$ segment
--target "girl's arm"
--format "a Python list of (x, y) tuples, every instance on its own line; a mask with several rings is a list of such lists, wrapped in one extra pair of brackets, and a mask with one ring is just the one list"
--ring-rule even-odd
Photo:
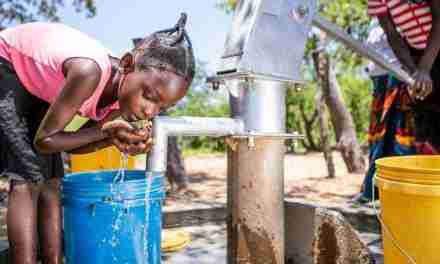
[[(65, 132), (64, 129), (77, 113), (83, 103), (92, 95), (99, 83), (101, 74), (99, 66), (93, 60), (82, 58), (75, 58), (65, 62), (66, 81), (63, 88), (54, 103), (52, 104), (41, 123), (34, 140), (34, 144), (38, 151), (45, 153), (51, 153), (65, 151), (70, 151), (84, 147), (91, 143), (96, 143), (106, 141), (109, 137), (101, 131), (101, 126), (97, 126), (81, 129), (75, 132)], [(146, 141), (145, 135), (144, 137), (131, 133), (127, 139), (128, 143), (134, 143)]]
[(151, 141), (143, 142), (136, 144), (129, 144), (125, 143), (127, 138), (132, 138), (132, 134), (126, 131), (132, 131), (139, 135), (143, 135), (141, 130), (133, 130), (133, 127), (126, 122), (121, 120), (118, 122), (110, 122), (120, 116), (119, 110), (115, 110), (108, 115), (104, 120), (98, 123), (90, 119), (86, 124), (83, 125), (81, 129), (85, 129), (94, 127), (99, 126), (109, 137), (106, 138), (100, 141), (90, 143), (86, 145), (72, 150), (67, 152), (74, 154), (85, 154), (97, 151), (97, 150), (114, 145), (122, 152), (132, 155), (136, 155), (144, 153), (151, 147)]
[[(109, 138), (105, 138), (105, 139), (95, 142), (90, 143), (82, 147), (77, 148), (69, 151), (68, 152), (72, 154), (85, 154), (97, 151), (98, 150), (113, 145), (111, 139)], [(84, 129), (96, 127), (102, 127), (101, 123), (102, 124), (106, 122), (113, 120), (120, 116), (119, 110), (115, 110), (110, 113), (100, 124), (98, 122), (91, 120), (87, 121), (80, 129)]]
[(73, 154), (86, 154), (90, 153), (95, 152), (103, 148), (105, 148), (113, 145), (111, 140), (107, 138), (100, 141), (94, 142), (82, 147), (74, 149), (70, 151), (68, 151), (68, 153)]

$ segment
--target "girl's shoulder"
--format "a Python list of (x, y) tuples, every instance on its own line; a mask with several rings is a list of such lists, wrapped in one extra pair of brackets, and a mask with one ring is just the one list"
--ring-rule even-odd
[(10, 47), (16, 49), (21, 53), (41, 60), (46, 56), (57, 58), (70, 57), (88, 57), (94, 59), (110, 55), (110, 51), (93, 38), (82, 32), (69, 26), (59, 23), (33, 22), (6, 29), (0, 33), (0, 35)]

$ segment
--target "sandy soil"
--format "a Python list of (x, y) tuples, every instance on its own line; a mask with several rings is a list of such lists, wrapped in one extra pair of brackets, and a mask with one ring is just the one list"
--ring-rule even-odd
[[(312, 153), (305, 155), (287, 155), (285, 159), (285, 193), (287, 198), (295, 198), (321, 204), (332, 203), (345, 203), (352, 196), (358, 193), (364, 174), (349, 174), (339, 153), (334, 153), (336, 169), (336, 178), (332, 179), (327, 179), (327, 169), (323, 157), (321, 153)], [(184, 158), (187, 171), (189, 175), (190, 187), (199, 197), (195, 199), (207, 202), (224, 202), (226, 194), (226, 159), (225, 155), (205, 155), (201, 156), (193, 156)]]

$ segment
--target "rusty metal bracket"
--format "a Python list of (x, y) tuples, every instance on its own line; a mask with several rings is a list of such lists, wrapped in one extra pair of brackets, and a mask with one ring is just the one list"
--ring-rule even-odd
[(293, 81), (289, 79), (268, 75), (257, 74), (249, 73), (240, 73), (235, 72), (231, 73), (227, 73), (225, 74), (208, 77), (205, 82), (212, 84), (215, 91), (216, 90), (218, 89), (220, 85), (224, 85), (227, 81), (231, 81), (240, 80), (248, 81), (252, 79), (267, 80), (283, 82), (292, 84), (292, 87), (296, 87), (298, 85), (305, 84), (305, 82)]
[(235, 134), (230, 137), (239, 139), (248, 138), (252, 138), (250, 137), (257, 138), (262, 138), (275, 139), (282, 140), (293, 139), (295, 140), (304, 139), (304, 136), (296, 132), (290, 133), (281, 133), (261, 132), (256, 132), (250, 131), (250, 132), (239, 134)]
[(280, 140), (299, 140), (304, 139), (304, 136), (296, 132), (292, 133), (278, 133), (256, 132), (252, 132), (252, 131), (247, 133), (232, 135), (231, 138), (234, 139), (247, 139), (248, 141), (248, 147), (251, 149), (255, 149), (256, 145), (256, 139), (261, 139), (261, 138), (265, 139)]
[(299, 134), (300, 133), (276, 133), (252, 132), (248, 132), (248, 133), (232, 135), (227, 137), (225, 137), (225, 143), (231, 150), (235, 152), (237, 150), (238, 144), (238, 140), (241, 139), (247, 139), (248, 141), (248, 147), (251, 149), (255, 149), (256, 145), (256, 139), (265, 138), (265, 139), (286, 140), (299, 140), (304, 139), (304, 136)]
[(225, 137), (225, 143), (234, 153), (237, 149), (238, 145), (238, 141), (236, 139), (229, 137)]

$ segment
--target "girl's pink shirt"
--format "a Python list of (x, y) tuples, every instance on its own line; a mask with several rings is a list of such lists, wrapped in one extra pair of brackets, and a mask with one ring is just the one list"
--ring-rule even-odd
[(62, 24), (37, 22), (20, 25), (12, 28), (6, 29), (0, 32), (0, 56), (7, 60), (13, 65), (18, 77), (25, 88), (33, 95), (52, 104), (64, 86), (65, 78), (63, 71), (63, 65), (66, 60), (77, 57), (93, 59), (101, 69), (101, 79), (92, 96), (83, 103), (79, 110), (80, 115), (96, 121), (99, 121), (106, 117), (112, 110), (120, 108), (117, 102), (109, 106), (102, 109), (97, 109), (98, 103), (105, 87), (111, 76), (111, 65), (109, 55), (112, 53), (96, 41), (83, 33)]

